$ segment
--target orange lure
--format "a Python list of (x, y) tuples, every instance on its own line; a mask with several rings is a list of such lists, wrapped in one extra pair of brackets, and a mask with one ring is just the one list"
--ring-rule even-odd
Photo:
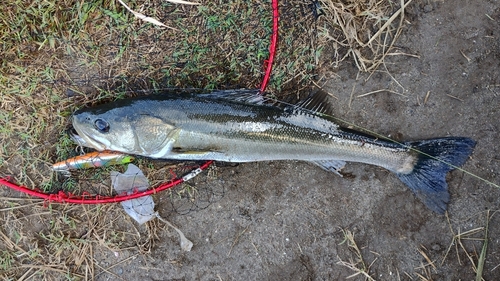
[(131, 163), (135, 159), (132, 156), (116, 152), (110, 151), (103, 151), (101, 152), (93, 152), (87, 153), (83, 155), (78, 156), (53, 164), (52, 168), (56, 171), (67, 171), (72, 170), (93, 168), (106, 166), (113, 165)]

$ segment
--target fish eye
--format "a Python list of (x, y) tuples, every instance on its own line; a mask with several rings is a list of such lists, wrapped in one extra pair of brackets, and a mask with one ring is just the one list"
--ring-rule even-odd
[(108, 132), (110, 128), (109, 123), (101, 119), (96, 119), (94, 123), (94, 127), (100, 132), (102, 133), (106, 133)]

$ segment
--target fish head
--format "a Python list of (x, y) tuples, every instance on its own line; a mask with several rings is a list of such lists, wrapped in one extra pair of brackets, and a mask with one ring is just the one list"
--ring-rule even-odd
[(73, 114), (72, 123), (74, 130), (72, 134), (72, 138), (77, 141), (80, 145), (93, 148), (99, 151), (108, 150), (117, 151), (129, 154), (148, 156), (156, 154), (164, 149), (165, 145), (171, 142), (172, 132), (175, 131), (175, 126), (169, 124), (160, 118), (147, 111), (142, 112), (134, 111), (127, 107), (120, 107), (107, 110), (98, 107), (98, 108), (85, 109), (77, 111)]

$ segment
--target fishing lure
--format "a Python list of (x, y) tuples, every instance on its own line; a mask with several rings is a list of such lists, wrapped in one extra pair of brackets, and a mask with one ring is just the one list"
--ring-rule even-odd
[(52, 169), (55, 171), (66, 172), (72, 170), (84, 169), (100, 167), (129, 163), (133, 161), (135, 157), (121, 153), (110, 151), (102, 151), (100, 152), (93, 152), (87, 153), (83, 155), (78, 156), (53, 164)]

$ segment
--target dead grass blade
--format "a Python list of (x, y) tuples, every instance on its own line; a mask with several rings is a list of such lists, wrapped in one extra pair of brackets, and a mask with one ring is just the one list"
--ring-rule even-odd
[[(133, 10), (121, 0), (118, 0), (121, 5), (123, 6), (136, 17), (142, 20), (153, 24), (162, 27), (166, 27), (175, 30), (179, 30), (172, 27), (166, 25), (156, 19), (145, 15), (141, 13), (137, 12)], [(195, 5), (194, 3), (191, 5)]]
[(421, 246), (418, 250), (419, 252), (424, 258), (427, 262), (428, 263), (424, 266), (431, 266), (435, 271), (436, 269), (436, 265), (435, 267), (434, 261), (431, 260), (425, 252), (427, 250), (422, 244)]
[[(54, 272), (63, 274), (67, 274), (68, 272), (66, 268), (65, 268), (61, 265), (34, 265), (24, 264), (16, 267), (13, 269), (37, 269), (39, 273), (50, 272)], [(73, 277), (84, 278), (84, 276), (79, 274), (73, 274)]]
[(355, 260), (350, 259), (349, 261), (344, 261), (338, 257), (339, 260), (337, 264), (344, 266), (354, 271), (355, 273), (347, 277), (347, 279), (352, 278), (356, 276), (361, 275), (365, 277), (365, 280), (374, 281), (376, 280), (370, 276), (369, 272), (371, 267), (377, 259), (376, 257), (368, 267), (364, 260), (361, 252), (356, 242), (355, 243), (354, 235), (351, 231), (342, 229), (342, 233), (344, 234), (344, 240), (340, 244), (347, 243), (348, 248), (354, 251), (355, 256)]
[(242, 235), (247, 231), (250, 226), (250, 225), (248, 226), (242, 231), (237, 234), (233, 241), (233, 243), (232, 243), (230, 248), (227, 254), (227, 258), (228, 257), (230, 256), (232, 251), (234, 247), (239, 241)]
[(363, 94), (356, 96), (356, 98), (365, 97), (374, 94), (382, 92), (386, 92), (391, 93), (405, 97), (407, 97), (408, 96), (398, 93), (398, 92), (387, 89), (379, 89), (381, 90), (377, 90), (373, 91)]
[[(443, 264), (451, 249), (455, 244), (455, 249), (457, 256), (458, 261), (462, 266), (462, 261), (460, 260), (459, 253), (460, 248), (464, 252), (467, 258), (470, 262), (473, 270), (476, 274), (475, 280), (479, 281), (483, 280), (482, 276), (486, 259), (488, 243), (488, 235), (489, 221), (494, 214), (490, 215), (489, 209), (486, 213), (486, 219), (485, 226), (476, 228), (463, 232), (458, 231), (456, 235), (453, 230), (448, 216), (446, 214), (450, 230), (453, 236), (452, 240), (442, 260), (441, 265)], [(472, 256), (467, 250), (463, 243), (464, 240), (482, 241), (481, 251), (478, 257), (475, 252)], [(483, 238), (473, 237), (471, 236), (484, 231), (484, 235)], [(477, 265), (474, 259), (473, 255), (477, 257)]]
[(478, 261), (477, 269), (476, 274), (476, 281), (480, 281), (483, 280), (482, 275), (486, 258), (488, 243), (488, 232), (489, 222), (491, 218), (490, 213), (488, 209), (487, 214), (487, 216), (485, 225), (484, 236), (484, 240), (480, 255)]
[(420, 253), (427, 263), (424, 264), (422, 261), (420, 266), (415, 268), (416, 270), (420, 269), (422, 273), (415, 272), (415, 276), (416, 275), (423, 281), (431, 281), (432, 279), (432, 274), (431, 269), (433, 269), (435, 273), (436, 271), (436, 267), (434, 263), (429, 257), (426, 253), (427, 250), (422, 244), (418, 250), (419, 254)]

